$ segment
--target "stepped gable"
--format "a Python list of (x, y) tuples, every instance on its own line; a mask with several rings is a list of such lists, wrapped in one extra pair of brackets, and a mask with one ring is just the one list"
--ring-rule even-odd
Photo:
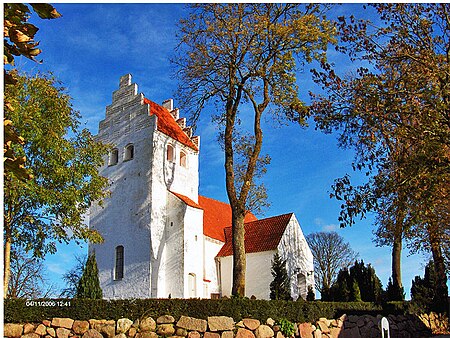
[(170, 113), (167, 109), (152, 101), (144, 97), (144, 104), (149, 104), (149, 116), (155, 115), (158, 117), (157, 124), (157, 129), (164, 134), (174, 139), (196, 151), (198, 151), (198, 148), (187, 134), (183, 130)]
[[(231, 226), (232, 219), (231, 208), (229, 204), (223, 202), (199, 195), (199, 204), (204, 211), (203, 222), (203, 229), (204, 235), (209, 237), (220, 241), (225, 242), (224, 228)], [(245, 222), (248, 222), (257, 220), (256, 216), (251, 213), (247, 213), (245, 217)]]
[[(274, 250), (276, 250), (284, 232), (293, 214), (293, 213), (286, 214), (245, 223), (245, 249), (246, 253), (253, 253)], [(233, 254), (232, 243), (232, 234), (231, 227), (224, 228), (225, 243), (217, 255), (219, 257), (229, 256)]]
[(194, 201), (188, 197), (184, 195), (170, 191), (170, 192), (181, 200), (187, 205), (198, 209), (202, 209), (202, 207)]

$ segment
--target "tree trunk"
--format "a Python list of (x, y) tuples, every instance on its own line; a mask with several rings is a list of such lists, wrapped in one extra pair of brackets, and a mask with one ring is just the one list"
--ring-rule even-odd
[(402, 299), (395, 299), (398, 300), (402, 300), (404, 295), (400, 295), (402, 289), (401, 266), (402, 239), (402, 220), (397, 220), (397, 222), (394, 234), (392, 252), (392, 282), (395, 290), (397, 290), (399, 294), (395, 295)]
[(447, 278), (444, 260), (442, 253), (441, 246), (441, 242), (436, 229), (436, 225), (429, 225), (428, 228), (429, 236), (434, 264), (434, 266), (436, 277), (436, 288), (434, 297), (433, 302), (434, 309), (433, 310), (439, 313), (447, 313), (449, 310), (448, 297)]
[(245, 235), (244, 222), (245, 212), (233, 212), (232, 221), (232, 234), (233, 256), (233, 280), (232, 295), (243, 297), (245, 296), (245, 281), (246, 265), (245, 244), (244, 239)]
[(4, 298), (6, 298), (7, 297), (8, 287), (10, 279), (10, 268), (11, 250), (12, 236), (11, 229), (9, 225), (5, 224), (5, 236), (4, 257)]

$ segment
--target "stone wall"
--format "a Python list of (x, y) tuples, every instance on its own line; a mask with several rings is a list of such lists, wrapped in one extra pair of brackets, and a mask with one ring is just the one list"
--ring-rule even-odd
[[(270, 318), (263, 323), (256, 319), (246, 318), (236, 324), (233, 318), (222, 316), (211, 316), (206, 320), (183, 316), (177, 320), (169, 315), (159, 316), (156, 320), (150, 317), (133, 320), (125, 318), (117, 320), (97, 320), (93, 319), (86, 321), (75, 320), (68, 318), (55, 318), (37, 323), (14, 324), (10, 323), (4, 324), (4, 336), (10, 338), (14, 337), (27, 338), (156, 338), (161, 337), (184, 338), (288, 338), (282, 333), (280, 325)], [(381, 316), (374, 317), (369, 315), (360, 316), (344, 315), (336, 319), (320, 318), (316, 323), (302, 323), (294, 324), (294, 331), (293, 338), (359, 338), (382, 337), (378, 326)], [(417, 316), (394, 316), (390, 315), (388, 319), (390, 326), (390, 338), (398, 338), (431, 337), (431, 332)]]

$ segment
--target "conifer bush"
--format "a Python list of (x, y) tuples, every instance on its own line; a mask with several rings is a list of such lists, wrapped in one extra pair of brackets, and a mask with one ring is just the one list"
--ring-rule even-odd
[(272, 270), (271, 272), (274, 279), (270, 284), (270, 299), (275, 300), (292, 300), (290, 292), (290, 284), (287, 272), (286, 265), (286, 261), (282, 261), (278, 253), (276, 253), (272, 262)]
[(99, 280), (97, 263), (96, 262), (95, 254), (93, 252), (88, 258), (82, 275), (80, 279), (77, 287), (76, 298), (98, 299), (102, 299), (103, 295)]

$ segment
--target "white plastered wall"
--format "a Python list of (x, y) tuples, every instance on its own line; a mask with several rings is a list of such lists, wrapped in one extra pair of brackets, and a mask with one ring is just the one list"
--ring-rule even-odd
[(218, 272), (217, 264), (215, 258), (220, 250), (224, 243), (218, 240), (211, 238), (207, 236), (204, 236), (204, 287), (203, 298), (210, 298), (212, 293), (220, 293), (219, 285)]
[[(275, 250), (246, 254), (246, 285), (245, 296), (249, 297), (254, 296), (258, 299), (270, 299), (270, 284), (272, 280), (271, 271), (272, 260), (275, 253)], [(228, 256), (224, 257), (219, 257), (220, 264), (221, 284), (221, 294), (228, 297), (231, 295), (232, 285), (232, 274), (233, 262), (232, 260), (233, 256)]]

